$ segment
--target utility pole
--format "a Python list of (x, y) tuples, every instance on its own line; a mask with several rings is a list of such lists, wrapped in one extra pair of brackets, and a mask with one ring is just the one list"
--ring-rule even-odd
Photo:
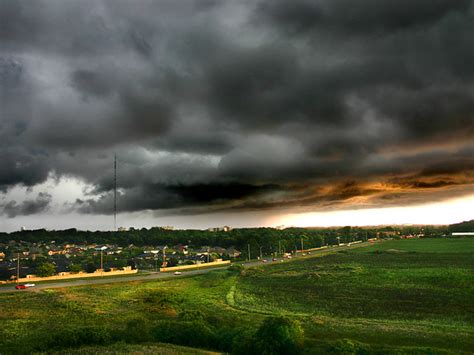
[(303, 239), (304, 238), (301, 238), (301, 250), (302, 254), (304, 250)]
[(279, 240), (278, 245), (278, 252), (281, 257), (281, 240)]
[(103, 272), (103, 251), (101, 248), (100, 260), (100, 264), (101, 276)]
[(251, 259), (250, 254), (250, 244), (248, 244), (248, 261), (252, 260)]
[(262, 248), (262, 246), (260, 246), (260, 259), (263, 259)]
[(17, 276), (16, 283), (20, 282), (19, 281), (20, 273), (20, 254), (18, 251), (17, 256)]
[(163, 249), (163, 267), (166, 267), (166, 251), (165, 253), (166, 246), (164, 246)]
[(210, 252), (209, 246), (207, 249), (207, 263), (209, 263), (210, 259), (209, 250)]

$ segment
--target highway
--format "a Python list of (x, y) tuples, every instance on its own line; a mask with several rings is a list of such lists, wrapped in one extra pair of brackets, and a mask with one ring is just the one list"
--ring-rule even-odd
[[(45, 289), (91, 285), (107, 284), (121, 282), (145, 281), (152, 280), (185, 277), (204, 274), (214, 270), (226, 269), (230, 265), (226, 265), (221, 267), (211, 267), (197, 270), (183, 271), (180, 275), (176, 275), (172, 272), (149, 272), (141, 274), (139, 273), (135, 276), (114, 276), (116, 277), (107, 276), (102, 278), (84, 279), (73, 279), (61, 281), (52, 281), (37, 283), (35, 287), (19, 290), (15, 290), (15, 284), (0, 286), (0, 293), (15, 292), (35, 292), (39, 290)], [(301, 256), (294, 257), (290, 259), (276, 258), (278, 260), (272, 261), (271, 255), (263, 258), (269, 262), (265, 263), (261, 261), (253, 261), (241, 263), (244, 267), (252, 267), (262, 265), (269, 265), (282, 262), (290, 262), (316, 256), (319, 254), (361, 247), (371, 245), (365, 242), (350, 246), (331, 247), (327, 249), (323, 249), (311, 252), (311, 255)]]

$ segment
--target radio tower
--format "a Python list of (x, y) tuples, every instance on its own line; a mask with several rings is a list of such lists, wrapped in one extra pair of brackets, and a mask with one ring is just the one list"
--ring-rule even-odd
[(114, 156), (114, 231), (118, 230), (117, 229), (116, 222), (116, 210), (117, 204), (116, 206), (117, 188), (117, 158), (115, 153)]

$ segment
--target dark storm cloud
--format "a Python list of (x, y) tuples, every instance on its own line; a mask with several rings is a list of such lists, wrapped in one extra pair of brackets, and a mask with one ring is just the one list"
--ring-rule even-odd
[(29, 199), (25, 200), (20, 203), (12, 200), (4, 204), (0, 204), (0, 215), (5, 215), (11, 218), (18, 216), (23, 216), (35, 214), (40, 213), (47, 211), (52, 200), (52, 196), (47, 193), (39, 193), (35, 199)]
[(292, 31), (304, 31), (323, 28), (331, 32), (350, 34), (369, 35), (379, 32), (390, 32), (428, 26), (438, 21), (452, 12), (467, 12), (471, 4), (471, 0), (420, 0), (414, 1), (408, 0), (392, 1), (366, 0), (358, 1), (356, 5), (350, 0), (317, 1), (307, 0), (298, 0), (290, 2), (282, 0), (260, 2), (258, 20), (262, 17), (270, 20), (274, 26)]
[(99, 73), (87, 70), (82, 70), (80, 69), (75, 71), (71, 75), (72, 85), (75, 87), (85, 95), (92, 95), (100, 97), (108, 96), (112, 92), (112, 88), (108, 84), (108, 80)]
[[(190, 207), (200, 207), (215, 204), (222, 204), (221, 208), (226, 208), (225, 204), (230, 200), (241, 201), (250, 197), (255, 198), (281, 189), (282, 187), (275, 185), (255, 185), (235, 183), (222, 183), (183, 185), (167, 185), (159, 183), (160, 184), (145, 184), (135, 188), (130, 189), (127, 193), (119, 197), (118, 211), (123, 212), (131, 212), (146, 209), (152, 210), (165, 209), (176, 209)], [(97, 200), (77, 200), (75, 205), (81, 212), (88, 213), (102, 213), (109, 214), (113, 213), (112, 202), (112, 195), (105, 193)]]
[[(369, 206), (412, 203), (468, 193), (474, 182), (474, 47), (472, 43), (474, 4), (469, 0), (425, 0), (415, 1), (363, 0), (356, 3), (349, 0), (172, 1), (83, 1), (3, 1), (0, 5), (0, 77), (1, 81), (0, 160), (0, 190), (4, 192), (17, 185), (32, 187), (51, 177), (74, 176), (88, 185), (85, 198), (73, 204), (84, 213), (111, 213), (113, 180), (113, 153), (118, 154), (120, 211), (167, 209), (181, 213), (238, 209), (257, 209), (282, 207), (340, 208), (361, 202)], [(43, 198), (4, 205), (6, 215), (26, 214), (49, 199)]]

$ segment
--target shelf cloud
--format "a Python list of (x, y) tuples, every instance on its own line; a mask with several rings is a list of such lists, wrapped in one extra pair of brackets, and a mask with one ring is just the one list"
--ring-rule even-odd
[[(50, 178), (73, 177), (87, 186), (82, 197), (69, 201), (66, 210), (86, 214), (109, 214), (113, 212), (113, 154), (117, 154), (119, 212), (161, 211), (172, 215), (279, 209), (318, 211), (410, 205), (441, 201), (474, 193), (474, 45), (474, 0), (429, 0), (415, 1), (363, 0), (356, 3), (346, 0), (170, 1), (40, 1), (30, 2), (18, 0), (0, 3), (0, 162), (0, 196), (19, 186), (30, 188), (43, 184)], [(47, 212), (56, 200), (46, 190), (33, 198), (0, 201), (0, 215), (10, 217)]]

